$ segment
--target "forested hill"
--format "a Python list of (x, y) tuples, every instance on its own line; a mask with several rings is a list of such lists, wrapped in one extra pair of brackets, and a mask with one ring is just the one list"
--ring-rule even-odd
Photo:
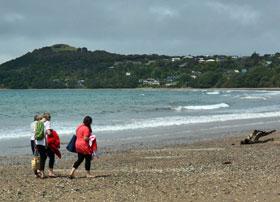
[(126, 88), (145, 87), (149, 86), (154, 87), (189, 87), (196, 88), (225, 87), (229, 88), (252, 87), (280, 87), (280, 53), (261, 55), (254, 53), (249, 57), (227, 56), (223, 55), (203, 56), (181, 56), (147, 55), (125, 55), (115, 54), (104, 51), (90, 51), (85, 48), (77, 48), (62, 44), (58, 44), (52, 46), (34, 50), (20, 57), (0, 65), (0, 88), (14, 88), (18, 89), (29, 88)]

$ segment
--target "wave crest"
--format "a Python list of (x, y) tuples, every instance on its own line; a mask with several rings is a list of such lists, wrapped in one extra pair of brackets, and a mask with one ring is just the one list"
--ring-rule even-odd
[(212, 95), (217, 95), (221, 93), (217, 91), (212, 91), (214, 92), (208, 92), (205, 94)]
[(193, 105), (187, 106), (182, 106), (176, 107), (173, 109), (177, 111), (188, 110), (210, 110), (214, 109), (225, 108), (229, 107), (229, 105), (225, 103), (218, 103), (220, 104), (204, 105), (196, 105), (198, 106)]
[(241, 99), (250, 99), (263, 100), (267, 100), (267, 98), (266, 97), (252, 96), (244, 96), (246, 97), (241, 97)]

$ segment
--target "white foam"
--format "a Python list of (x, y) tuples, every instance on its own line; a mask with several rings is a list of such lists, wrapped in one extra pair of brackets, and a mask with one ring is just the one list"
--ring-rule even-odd
[[(19, 132), (18, 130), (17, 132), (13, 131), (10, 132), (6, 131), (0, 131), (0, 140), (10, 139), (21, 138), (30, 139), (30, 134), (29, 130), (23, 129)], [(60, 137), (63, 136), (71, 135), (75, 134), (75, 128), (66, 128), (60, 127), (62, 128), (57, 127), (59, 128), (55, 128)]]
[(212, 95), (216, 95), (221, 93), (217, 91), (212, 91), (214, 92), (208, 92), (205, 94)]
[[(6, 132), (4, 133), (1, 132), (0, 139), (1, 140), (9, 139), (22, 138), (26, 138), (28, 139), (30, 135), (29, 136), (28, 132), (17, 133), (16, 135), (14, 134), (10, 134)], [(1, 135), (4, 134), (6, 135)]]
[(195, 105), (185, 106), (181, 106), (173, 108), (174, 109), (177, 111), (188, 110), (210, 110), (222, 108), (226, 108), (230, 106), (229, 105), (225, 103), (218, 103), (220, 104), (206, 105)]
[(131, 130), (149, 128), (163, 127), (174, 126), (203, 123), (220, 122), (235, 120), (257, 119), (261, 118), (265, 118), (280, 117), (280, 111), (276, 112), (254, 113), (250, 113), (224, 114), (220, 115), (202, 116), (198, 116), (192, 117), (190, 116), (186, 117), (182, 116), (164, 117), (151, 119), (141, 120), (136, 120), (133, 122), (125, 124), (106, 126), (99, 127), (99, 126), (94, 127), (94, 132), (112, 131)]
[[(190, 116), (179, 116), (165, 117), (141, 119), (135, 120), (125, 124), (107, 125), (103, 126), (99, 125), (93, 125), (93, 129), (94, 133), (105, 132), (111, 132), (127, 130), (133, 130), (149, 128), (165, 127), (185, 125), (192, 124), (209, 123), (216, 122), (221, 122), (237, 120), (259, 119), (280, 117), (280, 111), (274, 111), (276, 112), (253, 113), (245, 113), (223, 114), (216, 115)], [(28, 140), (30, 137), (28, 130), (19, 133), (15, 133), (14, 131), (7, 132), (3, 131), (1, 132), (0, 140), (6, 139), (21, 138), (19, 137), (25, 138)], [(75, 128), (60, 127), (56, 127), (56, 130), (60, 136), (71, 135), (75, 133)], [(4, 136), (1, 134), (5, 134)]]
[(266, 94), (264, 95), (275, 96), (280, 94), (280, 91), (266, 91), (262, 93)]
[(262, 100), (267, 100), (267, 98), (266, 97), (254, 96), (244, 96), (246, 97), (241, 97), (241, 99), (249, 99)]

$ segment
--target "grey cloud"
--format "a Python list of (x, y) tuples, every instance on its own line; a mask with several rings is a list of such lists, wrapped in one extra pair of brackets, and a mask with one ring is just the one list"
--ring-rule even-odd
[(246, 1), (238, 0), (227, 1), (219, 0), (145, 0), (138, 1), (128, 0), (52, 0), (45, 1), (31, 0), (16, 0), (10, 1), (0, 0), (0, 63), (6, 60), (8, 56), (16, 57), (30, 50), (55, 43), (68, 43), (75, 46), (85, 46), (92, 50), (101, 49), (119, 53), (156, 53), (173, 55), (196, 54), (238, 54), (247, 55), (255, 51), (262, 53), (266, 53), (278, 51), (276, 40), (280, 33), (277, 26), (280, 19), (279, 8), (280, 2), (272, 0), (250, 0)]

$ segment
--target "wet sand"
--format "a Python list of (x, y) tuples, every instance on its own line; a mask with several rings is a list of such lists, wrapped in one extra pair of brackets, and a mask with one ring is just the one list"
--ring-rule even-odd
[(242, 145), (238, 143), (247, 135), (243, 134), (238, 137), (228, 137), (207, 141), (201, 141), (190, 144), (164, 145), (160, 147), (136, 148), (118, 151), (103, 148), (101, 158), (92, 162), (92, 174), (96, 174), (95, 178), (85, 178), (84, 163), (80, 166), (75, 179), (69, 179), (67, 176), (73, 163), (76, 159), (76, 155), (65, 151), (62, 160), (57, 160), (55, 167), (56, 178), (36, 179), (31, 172), (31, 155), (0, 156), (0, 201), (280, 201), (280, 179), (279, 175), (280, 167), (280, 133), (276, 133), (267, 137), (275, 140), (264, 144)]

